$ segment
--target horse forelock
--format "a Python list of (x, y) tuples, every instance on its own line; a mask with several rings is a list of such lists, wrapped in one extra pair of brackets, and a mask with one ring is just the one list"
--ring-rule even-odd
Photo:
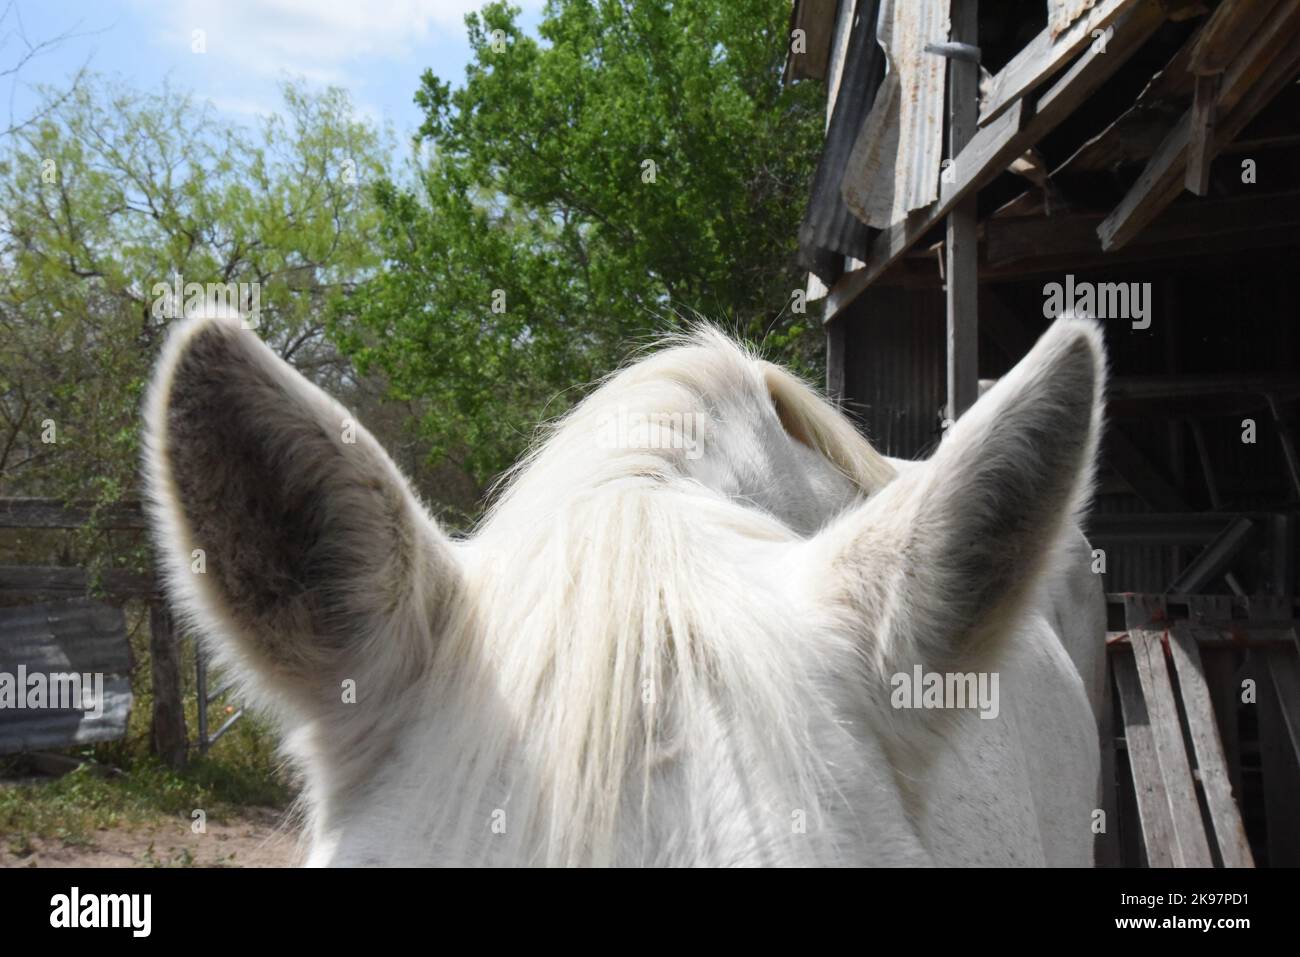
[[(717, 838), (704, 832), (665, 840), (662, 830), (705, 828), (708, 814), (685, 815), (671, 824), (652, 816), (676, 742), (716, 740), (721, 716), (740, 733), (701, 752), (727, 764), (758, 793), (801, 809), (815, 822), (831, 784), (825, 762), (827, 743), (810, 740), (811, 728), (835, 727), (820, 676), (831, 666), (852, 672), (857, 658), (849, 643), (830, 634), (792, 643), (791, 636), (809, 631), (807, 615), (782, 586), (781, 555), (799, 536), (772, 516), (729, 498), (691, 473), (687, 447), (620, 447), (601, 440), (611, 414), (700, 415), (703, 454), (710, 454), (718, 429), (741, 427), (737, 416), (757, 415), (762, 405), (775, 401), (784, 418), (867, 494), (889, 475), (885, 461), (807, 387), (707, 327), (612, 377), (552, 430), (518, 470), (464, 553), (471, 570), (464, 618), (442, 650), (448, 694), (466, 695), (508, 712), (508, 720), (474, 728), (475, 740), (461, 740), (459, 779), (473, 790), (453, 813), (481, 814), (498, 782), (503, 755), (512, 754), (510, 814), (519, 823), (517, 858), (567, 863), (637, 859), (643, 848), (715, 847)], [(757, 842), (779, 860), (791, 810), (769, 807)], [(439, 842), (455, 841), (464, 824), (447, 819)], [(715, 769), (694, 765), (671, 773), (706, 774)]]

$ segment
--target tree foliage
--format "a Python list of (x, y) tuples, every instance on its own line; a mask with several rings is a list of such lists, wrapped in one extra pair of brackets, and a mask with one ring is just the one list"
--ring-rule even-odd
[(612, 369), (636, 345), (696, 314), (720, 323), (811, 372), (821, 345), (800, 305), (803, 276), (795, 262), (795, 238), (821, 131), (820, 95), (812, 88), (783, 86), (788, 0), (551, 0), (535, 40), (519, 30), (516, 10), (498, 2), (466, 17), (473, 54), (463, 85), (453, 89), (426, 71), (418, 91), (425, 159), (409, 180), (381, 182), (376, 189), (383, 268), (335, 310), (332, 330), (363, 368), (380, 367), (399, 396), (424, 401), (423, 429), (433, 448), (486, 480), (514, 460), (538, 420), (563, 410), (576, 395), (573, 387)]
[(378, 266), (374, 237), (378, 217), (366, 187), (383, 174), (384, 146), (376, 130), (355, 116), (345, 93), (336, 89), (313, 95), (291, 85), (284, 89), (284, 111), (253, 129), (224, 126), (209, 107), (171, 89), (143, 94), (99, 78), (55, 98), (37, 120), (9, 135), (0, 159), (0, 493), (111, 501), (132, 496), (137, 486), (139, 407), (150, 369), (171, 319), (157, 308), (159, 283), (260, 283), (260, 333), (307, 374), (346, 395), (354, 374), (323, 334), (328, 303)]

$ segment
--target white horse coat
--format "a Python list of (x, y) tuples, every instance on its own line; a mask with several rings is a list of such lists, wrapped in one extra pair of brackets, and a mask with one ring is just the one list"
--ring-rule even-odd
[[(170, 336), (147, 403), (146, 476), (160, 557), (173, 601), (254, 699), (277, 717), (303, 782), (310, 864), (919, 865), (1092, 864), (1099, 767), (1096, 717), (1104, 642), (1104, 603), (1074, 519), (1089, 495), (1105, 368), (1097, 328), (1083, 321), (1058, 321), (1029, 355), (954, 426), (928, 462), (899, 464), (878, 456), (842, 416), (793, 377), (705, 330), (617, 373), (561, 421), (517, 469), (473, 538), (455, 543), (441, 532), (380, 446), (341, 408), (232, 319), (187, 321)], [(998, 691), (992, 707), (899, 708), (896, 693), (911, 675), (976, 675)]]

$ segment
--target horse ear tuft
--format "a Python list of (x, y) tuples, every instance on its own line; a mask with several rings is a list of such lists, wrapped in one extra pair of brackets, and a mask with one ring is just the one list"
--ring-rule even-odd
[(828, 529), (813, 545), (829, 568), (822, 576), (831, 606), (844, 615), (847, 625), (871, 632), (874, 662), (885, 670), (921, 664), (939, 670), (971, 658), (987, 639), (1002, 632), (1090, 495), (1102, 416), (1105, 363), (1100, 330), (1088, 320), (1062, 320), (1054, 324), (1025, 358), (954, 425), (930, 460), (906, 470), (865, 504)]
[(260, 675), (304, 685), (323, 680), (337, 689), (337, 673), (355, 673), (358, 659), (368, 648), (397, 673), (427, 656), (430, 632), (454, 591), (459, 574), (449, 546), (380, 445), (342, 407), (302, 377), (237, 320), (199, 318), (174, 330), (157, 369), (146, 411), (145, 474), (158, 553), (172, 600), (204, 631)]

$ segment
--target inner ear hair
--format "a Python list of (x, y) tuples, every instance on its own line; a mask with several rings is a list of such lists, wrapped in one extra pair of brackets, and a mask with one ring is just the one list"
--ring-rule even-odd
[[(171, 551), (171, 590), (183, 601), (193, 595), (240, 638), (241, 648), (261, 667), (299, 676), (348, 662), (340, 653), (356, 648), (382, 629), (413, 623), (426, 632), (443, 609), (458, 577), (443, 538), (382, 448), (340, 405), (286, 364), (252, 332), (224, 320), (203, 320), (176, 331), (157, 377), (149, 424), (150, 483), (157, 525), (166, 532), (161, 546)], [(204, 550), (204, 574), (189, 573), (192, 549)]]

